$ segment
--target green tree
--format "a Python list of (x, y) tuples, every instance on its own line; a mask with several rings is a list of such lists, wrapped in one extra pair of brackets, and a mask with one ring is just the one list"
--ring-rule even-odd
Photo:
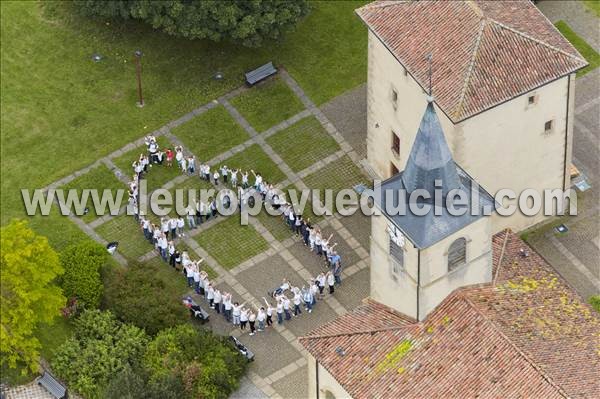
[(169, 34), (190, 39), (208, 39), (213, 41), (230, 40), (252, 47), (260, 45), (264, 39), (271, 40), (280, 38), (285, 31), (296, 24), (300, 18), (308, 13), (309, 7), (306, 0), (221, 0), (217, 1), (209, 0), (196, 1), (176, 0), (167, 1), (125, 0), (110, 1), (98, 0), (82, 0), (76, 2), (78, 8), (84, 15), (105, 18), (137, 19), (149, 24), (155, 29), (159, 29)]
[(86, 308), (98, 308), (102, 295), (103, 287), (100, 270), (106, 263), (109, 255), (106, 249), (101, 245), (90, 240), (69, 246), (62, 251), (60, 255), (60, 261), (65, 271), (60, 283), (67, 298), (77, 298), (79, 304), (81, 304)]
[(74, 336), (58, 348), (51, 363), (54, 372), (74, 389), (87, 398), (98, 398), (102, 396), (110, 381), (115, 378), (124, 370), (138, 367), (148, 341), (147, 335), (137, 327), (119, 322), (112, 313), (95, 310), (85, 310), (75, 322), (75, 329)]
[(3, 365), (7, 363), (9, 367), (14, 368), (19, 364), (24, 364), (32, 371), (36, 371), (38, 367), (40, 342), (34, 336), (34, 329), (41, 323), (52, 324), (56, 316), (60, 315), (60, 310), (66, 303), (59, 287), (53, 284), (56, 278), (63, 273), (58, 255), (49, 245), (47, 239), (34, 233), (25, 222), (15, 220), (0, 229), (0, 242), (1, 261), (0, 265), (1, 317), (1, 361)]
[(246, 359), (227, 343), (224, 339), (204, 330), (198, 331), (188, 324), (161, 331), (148, 346), (143, 362), (144, 367), (148, 373), (150, 382), (160, 381), (174, 376), (181, 380), (187, 397), (192, 398), (202, 397), (207, 399), (226, 398), (238, 387), (240, 378), (245, 372), (247, 365)]
[[(148, 265), (130, 264), (130, 268), (115, 270), (105, 278), (105, 293), (103, 303), (105, 308), (109, 309), (122, 321), (133, 324), (145, 330), (149, 334), (154, 336), (161, 330), (189, 321), (189, 311), (181, 304), (182, 293), (177, 286), (168, 281), (158, 272), (154, 266)], [(172, 279), (179, 276), (168, 276)]]

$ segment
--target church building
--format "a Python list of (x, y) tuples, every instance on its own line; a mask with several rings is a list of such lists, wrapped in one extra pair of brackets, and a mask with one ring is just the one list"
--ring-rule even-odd
[[(468, 174), (475, 179), (494, 196), (499, 189), (511, 189), (518, 193), (529, 188), (541, 191), (546, 188), (567, 190), (570, 186), (570, 177), (574, 108), (575, 73), (587, 65), (586, 61), (530, 0), (504, 1), (400, 1), (375, 1), (355, 11), (368, 28), (367, 133), (367, 158), (373, 175), (382, 179), (388, 178), (405, 168), (422, 112), (426, 104), (429, 84), (429, 57), (432, 61), (432, 86), (439, 118), (454, 158)], [(520, 231), (543, 220), (544, 214), (529, 217), (518, 213), (510, 217), (492, 216), (494, 232), (507, 227)], [(507, 206), (516, 202), (506, 199)]]
[[(383, 196), (375, 202), (383, 215), (371, 217), (370, 295), (360, 306), (298, 339), (306, 350), (310, 398), (385, 398), (526, 397), (537, 398), (590, 397), (600, 391), (600, 318), (556, 272), (509, 228), (504, 228), (496, 216), (486, 216), (484, 210), (496, 207), (491, 194), (500, 187), (527, 184), (551, 187), (569, 184), (565, 165), (569, 163), (574, 73), (585, 62), (528, 0), (507, 2), (433, 1), (377, 1), (356, 11), (369, 27), (368, 150), (372, 168), (383, 178)], [(464, 193), (468, 201), (454, 204), (467, 212), (450, 212), (452, 202), (399, 195), (424, 190), (432, 194), (436, 188), (444, 200)], [(431, 205), (431, 211), (424, 214), (389, 212), (390, 203), (398, 207)], [(537, 123), (551, 116), (553, 132), (537, 132)], [(528, 219), (513, 217), (507, 219), (518, 230), (534, 222)], [(458, 86), (449, 82), (458, 75), (466, 79)], [(541, 63), (529, 68), (523, 63), (537, 60)], [(476, 30), (474, 43), (470, 32), (465, 26)], [(513, 61), (503, 59), (511, 51)], [(514, 167), (523, 162), (523, 170)]]

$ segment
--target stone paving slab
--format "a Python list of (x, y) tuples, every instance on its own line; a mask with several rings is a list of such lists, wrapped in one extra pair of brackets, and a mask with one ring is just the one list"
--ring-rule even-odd
[(364, 215), (358, 210), (354, 215), (350, 216), (342, 217), (338, 220), (350, 233), (361, 245), (364, 249), (368, 251), (370, 247), (371, 222), (370, 217)]
[(249, 370), (254, 372), (264, 378), (282, 369), (292, 362), (299, 360), (302, 356), (284, 337), (272, 328), (267, 328), (266, 330), (253, 336), (245, 334), (239, 338), (249, 349), (255, 353), (255, 360), (251, 364)]
[(334, 296), (340, 303), (342, 303), (347, 310), (351, 310), (360, 305), (363, 299), (369, 296), (370, 288), (370, 271), (368, 268), (361, 270), (349, 277), (342, 279), (342, 285), (336, 288)]
[(362, 159), (367, 157), (367, 101), (366, 84), (363, 84), (333, 99), (321, 107), (321, 110), (337, 129), (344, 138)]
[(322, 325), (335, 319), (338, 315), (326, 301), (322, 300), (318, 300), (312, 312), (309, 313), (302, 308), (302, 313), (297, 317), (293, 317), (291, 321), (285, 324), (286, 328), (293, 334), (298, 337), (307, 335), (311, 331)]
[[(283, 278), (287, 278), (291, 284), (300, 287), (306, 283), (299, 274), (290, 267), (281, 256), (275, 255), (257, 264), (251, 268), (240, 273), (236, 276), (237, 280), (241, 282), (253, 296), (259, 300), (263, 297), (268, 297), (267, 293), (278, 287), (281, 283)], [(269, 301), (274, 305), (274, 299)]]
[(290, 374), (287, 375), (283, 378), (273, 383), (272, 385), (276, 392), (282, 397), (288, 399), (303, 399), (308, 397), (308, 388), (306, 382), (308, 378), (308, 370), (307, 366), (298, 368)]

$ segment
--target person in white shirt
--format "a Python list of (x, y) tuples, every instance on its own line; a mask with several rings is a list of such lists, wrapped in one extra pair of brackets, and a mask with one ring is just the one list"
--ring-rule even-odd
[(185, 174), (187, 173), (187, 158), (183, 157), (182, 158), (179, 164), (182, 172)]
[(317, 253), (317, 255), (321, 256), (321, 247), (322, 239), (320, 231), (317, 231), (315, 235), (315, 237), (314, 246)]
[(283, 313), (284, 311), (282, 299), (280, 297), (278, 298), (277, 299), (276, 306), (276, 310), (277, 314), (278, 324), (282, 324), (283, 322)]
[(299, 291), (299, 290), (296, 289), (294, 293), (293, 301), (294, 305), (294, 317), (296, 317), (300, 314), (302, 313), (300, 305), (302, 301), (302, 297)]
[(228, 168), (226, 165), (223, 165), (220, 169), (222, 177), (223, 177), (224, 184), (226, 185), (228, 182), (229, 169)]
[(187, 210), (187, 218), (190, 231), (196, 228), (195, 220), (196, 212), (193, 206), (191, 205), (189, 205), (186, 210)]
[(240, 325), (240, 320), (241, 310), (245, 302), (241, 305), (237, 302), (235, 302), (232, 307), (232, 311), (233, 323), (234, 326)]
[(221, 304), (222, 296), (219, 290), (218, 289), (214, 289), (214, 308), (217, 314), (220, 314), (221, 312)]
[(255, 177), (254, 189), (259, 190), (261, 185), (263, 181), (263, 179), (260, 173), (258, 173), (253, 170), (251, 170), (252, 173)]
[(252, 336), (254, 335), (256, 330), (255, 328), (256, 314), (251, 310), (249, 310), (248, 320), (249, 328), (250, 326), (250, 331), (249, 335)]
[(316, 305), (316, 299), (319, 288), (316, 281), (315, 282), (311, 282), (310, 291), (312, 295), (312, 306)]
[(248, 172), (243, 172), (242, 174), (241, 172), (242, 180), (242, 187), (243, 189), (247, 189), (249, 185)]
[(196, 265), (197, 266), (193, 268), (193, 270), (194, 288), (196, 293), (199, 295), (200, 295), (200, 289), (201, 277), (199, 267)]
[(320, 273), (316, 278), (316, 281), (318, 285), (319, 297), (322, 298), (323, 298), (323, 294), (326, 282), (326, 277), (324, 273)]
[(192, 263), (191, 262), (186, 265), (184, 265), (184, 269), (185, 271), (188, 284), (188, 287), (193, 287), (194, 283), (194, 272)]
[(256, 318), (258, 325), (257, 331), (260, 331), (258, 332), (264, 331), (265, 325), (266, 316), (266, 312), (264, 307), (260, 307), (258, 310)]
[(179, 146), (175, 148), (176, 152), (175, 158), (179, 168), (181, 169), (182, 165), (182, 161), (184, 158), (184, 156), (183, 151), (181, 146)]
[(170, 234), (169, 233), (169, 220), (163, 217), (160, 221), (161, 223), (161, 232), (166, 235)]
[(309, 314), (312, 312), (312, 307), (313, 301), (311, 289), (303, 286), (302, 289), (302, 295), (305, 306)]
[(159, 247), (161, 255), (161, 256), (165, 262), (168, 260), (167, 257), (168, 241), (165, 235), (163, 234), (162, 233), (159, 239)]
[(328, 272), (327, 275), (327, 282), (329, 286), (329, 293), (332, 294), (334, 293), (335, 278), (332, 272)]
[(232, 318), (232, 308), (233, 306), (231, 300), (231, 294), (225, 292), (223, 302), (225, 311), (224, 312), (225, 317), (227, 321), (231, 322), (232, 321), (231, 316)]
[(168, 222), (171, 236), (171, 239), (174, 240), (177, 238), (177, 219), (175, 218), (170, 218)]
[(177, 224), (178, 234), (179, 237), (183, 237), (185, 236), (184, 232), (184, 228), (185, 224), (183, 217), (180, 216), (177, 220)]
[(208, 300), (209, 304), (210, 307), (213, 308), (214, 300), (214, 288), (212, 287), (212, 283), (209, 283), (206, 292), (206, 299)]
[(242, 331), (245, 330), (247, 322), (248, 322), (249, 310), (244, 307), (242, 307), (240, 311), (240, 328)]
[(189, 175), (194, 175), (195, 173), (195, 157), (193, 156), (189, 156), (188, 159), (187, 172), (188, 170)]
[(266, 305), (267, 306), (266, 311), (266, 325), (268, 326), (272, 326), (272, 319), (273, 311), (275, 310), (267, 300), (264, 297), (262, 298)]
[(238, 175), (237, 177), (238, 171), (237, 169), (233, 169), (232, 171), (231, 169), (231, 185), (235, 188), (237, 185)]
[(213, 177), (213, 181), (215, 185), (218, 185), (219, 183), (219, 179), (220, 175), (218, 171), (216, 170), (215, 170), (212, 177)]
[(291, 302), (287, 296), (283, 295), (282, 297), (282, 301), (286, 320), (290, 320), (291, 318), (291, 311), (290, 313)]

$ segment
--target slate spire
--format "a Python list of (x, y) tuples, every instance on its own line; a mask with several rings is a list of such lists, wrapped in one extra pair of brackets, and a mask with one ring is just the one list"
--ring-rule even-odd
[(402, 175), (402, 181), (408, 193), (412, 192), (417, 189), (427, 190), (433, 199), (436, 179), (440, 181), (442, 185), (437, 188), (442, 190), (444, 198), (450, 190), (462, 188), (461, 181), (457, 172), (456, 166), (448, 146), (439, 120), (433, 105), (433, 98), (429, 95), (427, 107), (423, 116), (405, 169)]

